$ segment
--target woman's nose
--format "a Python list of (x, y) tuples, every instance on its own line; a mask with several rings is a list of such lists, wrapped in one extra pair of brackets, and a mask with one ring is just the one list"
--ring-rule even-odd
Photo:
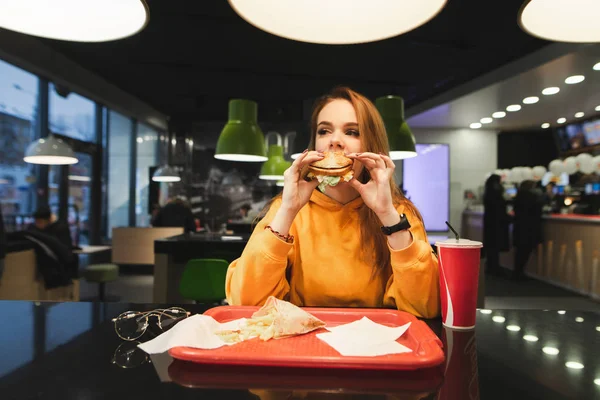
[(329, 148), (330, 146), (330, 150), (343, 150), (344, 147), (343, 136), (342, 134), (335, 132), (334, 132), (331, 137), (330, 143)]

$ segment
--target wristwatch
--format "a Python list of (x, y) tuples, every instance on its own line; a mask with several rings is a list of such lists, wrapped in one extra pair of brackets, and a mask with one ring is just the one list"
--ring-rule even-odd
[(396, 232), (409, 229), (411, 226), (408, 220), (404, 214), (400, 214), (400, 221), (399, 223), (392, 226), (383, 226), (382, 225), (381, 230), (384, 235), (390, 235)]

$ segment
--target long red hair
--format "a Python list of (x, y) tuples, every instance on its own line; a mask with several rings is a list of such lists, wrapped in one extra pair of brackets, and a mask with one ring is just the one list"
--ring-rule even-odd
[[(325, 106), (332, 101), (342, 99), (351, 103), (355, 111), (359, 129), (362, 151), (367, 152), (389, 154), (389, 147), (388, 138), (382, 118), (374, 104), (369, 99), (347, 87), (337, 87), (329, 93), (317, 99), (314, 105), (310, 123), (311, 134), (308, 149), (315, 150), (315, 144), (318, 120), (318, 115)], [(362, 241), (365, 245), (363, 249), (375, 249), (371, 252), (363, 252), (364, 261), (374, 266), (374, 275), (391, 269), (390, 253), (387, 244), (387, 238), (381, 232), (379, 219), (372, 210), (363, 204), (358, 210), (360, 223), (360, 233)], [(406, 198), (400, 190), (392, 174), (389, 183), (395, 207), (402, 205), (420, 220), (422, 220), (421, 215), (412, 202)], [(357, 178), (362, 184), (370, 181), (370, 174), (364, 167), (362, 172)], [(264, 217), (274, 198), (265, 207), (259, 218)]]

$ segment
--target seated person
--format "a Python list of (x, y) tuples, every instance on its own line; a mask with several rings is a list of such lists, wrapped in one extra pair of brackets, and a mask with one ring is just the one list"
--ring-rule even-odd
[(29, 230), (37, 231), (57, 238), (59, 241), (70, 249), (74, 248), (73, 247), (70, 231), (68, 225), (63, 221), (57, 219), (55, 215), (52, 214), (50, 208), (47, 206), (40, 206), (33, 215), (34, 219), (34, 223), (28, 227)]
[(187, 232), (196, 232), (196, 223), (191, 208), (184, 199), (177, 197), (168, 201), (168, 203), (157, 212), (151, 223), (153, 227), (182, 227)]
[[(292, 164), (285, 173), (283, 192), (275, 197), (263, 210), (263, 217), (254, 230), (241, 256), (229, 265), (226, 280), (226, 294), (229, 305), (263, 305), (270, 295), (299, 306), (354, 307), (375, 307), (394, 308), (427, 318), (438, 317), (440, 309), (438, 261), (427, 239), (422, 218), (415, 205), (401, 193), (394, 179), (394, 165), (389, 156), (388, 140), (383, 121), (375, 106), (365, 97), (347, 88), (339, 88), (316, 102), (311, 121), (311, 140), (308, 148)], [(353, 160), (353, 177), (319, 189), (319, 179), (308, 180), (307, 167), (325, 157), (324, 151), (338, 152)]]

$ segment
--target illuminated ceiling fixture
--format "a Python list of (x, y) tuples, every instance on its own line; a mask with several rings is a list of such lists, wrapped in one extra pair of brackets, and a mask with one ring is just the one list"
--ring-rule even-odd
[(565, 363), (565, 365), (566, 367), (572, 369), (583, 369), (584, 367), (584, 365), (578, 362), (570, 361), (569, 361)]
[(600, 71), (600, 62), (596, 63), (593, 67), (593, 70), (598, 71)]
[(144, 29), (149, 19), (149, 10), (145, 0), (55, 0), (51, 1), (41, 0), (0, 0), (0, 27), (21, 33), (51, 39), (79, 42), (102, 42), (122, 39), (133, 35)]
[(545, 348), (544, 346), (542, 350), (545, 354), (552, 355), (556, 355), (560, 353), (559, 349), (553, 347), (547, 346)]
[(565, 83), (568, 84), (576, 84), (581, 82), (585, 80), (585, 76), (581, 75), (573, 75), (575, 76), (571, 76), (565, 79)]
[(534, 104), (538, 102), (539, 102), (539, 97), (535, 96), (530, 96), (532, 97), (527, 97), (522, 100), (523, 103), (526, 104)]
[(483, 117), (485, 118), (480, 119), (480, 122), (483, 124), (488, 124), (493, 122), (493, 118), (487, 117)]
[(373, 42), (390, 38), (410, 31), (433, 19), (443, 8), (448, 0), (421, 0), (417, 2), (410, 0), (329, 0), (325, 1), (321, 0), (229, 0), (229, 4), (238, 15), (252, 25), (268, 33), (288, 39), (304, 42), (322, 44), (352, 44)]
[(559, 92), (560, 92), (560, 88), (556, 87), (549, 87), (544, 89), (543, 88), (542, 94), (545, 95), (553, 95)]
[(555, 0), (526, 0), (521, 7), (518, 16), (518, 22), (521, 29), (533, 36), (547, 40), (560, 42), (583, 43), (600, 42), (600, 26), (596, 18), (600, 13), (600, 2), (596, 0)]
[(541, 126), (542, 129), (546, 129), (550, 127), (550, 124), (548, 123), (543, 123)]
[[(566, 118), (562, 117), (558, 119), (557, 118), (557, 123), (562, 124), (566, 122)], [(559, 314), (561, 314), (560, 311)]]
[(478, 129), (482, 127), (482, 124), (478, 122), (474, 122), (476, 123), (471, 123), (470, 126), (471, 129)]
[(510, 105), (505, 109), (510, 112), (515, 112), (521, 110), (521, 106), (517, 104), (513, 104), (515, 105)]
[(69, 165), (79, 163), (71, 147), (61, 139), (57, 138), (51, 134), (48, 137), (38, 139), (31, 143), (27, 148), (23, 160), (28, 163), (34, 164), (51, 165)]
[(165, 165), (158, 168), (154, 173), (152, 177), (152, 181), (157, 182), (180, 182), (181, 178), (178, 172), (175, 168), (168, 165)]
[(600, 105), (595, 107), (595, 111), (600, 111)]
[(262, 162), (267, 161), (265, 142), (263, 133), (257, 123), (257, 103), (253, 101), (244, 99), (231, 99), (228, 105), (228, 120), (219, 137), (217, 143), (214, 158), (222, 160), (248, 162)]
[(506, 112), (502, 111), (497, 111), (499, 112), (494, 112), (492, 115), (492, 117), (497, 119), (504, 118), (506, 116)]
[(376, 99), (375, 105), (383, 120), (387, 132), (389, 147), (389, 157), (393, 160), (399, 160), (417, 157), (415, 138), (405, 119), (404, 110), (404, 103), (402, 98), (398, 96), (388, 95)]
[(578, 112), (574, 115), (575, 117), (576, 118), (581, 118), (586, 114), (583, 112)]

